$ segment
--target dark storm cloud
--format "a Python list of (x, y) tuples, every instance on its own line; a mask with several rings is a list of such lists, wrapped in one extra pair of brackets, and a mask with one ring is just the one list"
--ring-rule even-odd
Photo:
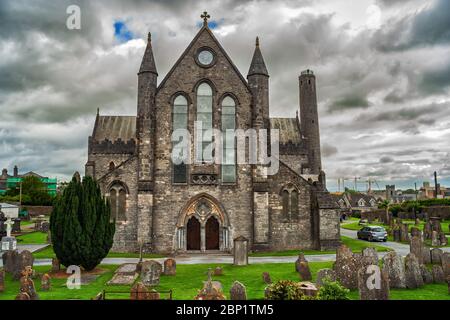
[(406, 50), (411, 48), (438, 44), (443, 45), (450, 43), (450, 1), (446, 0), (435, 0), (429, 7), (417, 13), (414, 13), (406, 17), (403, 17), (396, 21), (391, 19), (390, 26), (380, 30), (376, 35), (374, 42), (377, 48), (384, 51), (401, 50)]
[(380, 158), (379, 162), (382, 163), (391, 163), (395, 160), (391, 157), (387, 156), (384, 156)]
[(347, 109), (363, 108), (367, 108), (371, 105), (370, 104), (366, 97), (364, 97), (356, 95), (351, 95), (353, 96), (347, 96), (337, 100), (337, 101), (332, 102), (328, 109), (330, 112), (346, 110)]

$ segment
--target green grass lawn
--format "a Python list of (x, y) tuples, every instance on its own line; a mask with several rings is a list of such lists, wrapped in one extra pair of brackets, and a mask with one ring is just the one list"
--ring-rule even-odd
[[(329, 254), (333, 254), (337, 251), (333, 250), (328, 251), (312, 250), (285, 250), (281, 251), (277, 251), (259, 252), (252, 253), (248, 256), (255, 257), (278, 256), (297, 256), (301, 252), (306, 255)], [(390, 248), (364, 241), (358, 240), (343, 236), (341, 236), (341, 240), (343, 244), (347, 245), (354, 252), (361, 252), (364, 248), (369, 247), (375, 247), (378, 252), (383, 252), (390, 251)]]
[(45, 233), (37, 231), (38, 232), (32, 232), (18, 236), (17, 239), (18, 244), (46, 244), (47, 242), (47, 233)]
[[(239, 267), (228, 264), (190, 265), (177, 265), (177, 276), (161, 276), (161, 284), (155, 289), (162, 290), (173, 290), (173, 299), (192, 299), (202, 287), (208, 268), (222, 267), (224, 275), (220, 276), (213, 276), (213, 280), (220, 281), (223, 286), (225, 296), (229, 297), (229, 289), (235, 280), (242, 282), (247, 288), (248, 299), (263, 299), (265, 285), (262, 279), (262, 272), (269, 272), (273, 281), (287, 279), (299, 281), (298, 275), (295, 271), (293, 263), (284, 263), (282, 264), (255, 264), (243, 267)], [(78, 290), (70, 290), (65, 287), (66, 279), (52, 279), (52, 289), (48, 292), (40, 292), (40, 279), (35, 280), (36, 289), (42, 300), (90, 299), (103, 290), (110, 291), (126, 291), (122, 294), (106, 294), (110, 298), (129, 298), (129, 290), (131, 286), (107, 286), (106, 282), (110, 280), (117, 266), (100, 265), (100, 268), (105, 269), (105, 273), (88, 285), (84, 285)], [(431, 284), (417, 290), (391, 289), (391, 299), (414, 300), (449, 300), (447, 284)], [(14, 299), (19, 290), (19, 281), (13, 281), (8, 273), (5, 283), (5, 292), (0, 294), (0, 300)], [(314, 281), (318, 270), (332, 267), (332, 262), (311, 262), (310, 266)], [(37, 272), (43, 273), (49, 270), (49, 266), (40, 266), (35, 268)], [(351, 299), (358, 299), (358, 291), (353, 291), (349, 294)]]

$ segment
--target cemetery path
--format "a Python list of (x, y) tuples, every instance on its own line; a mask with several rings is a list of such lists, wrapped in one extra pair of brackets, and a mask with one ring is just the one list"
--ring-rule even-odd
[(31, 253), (42, 250), (43, 249), (49, 246), (49, 244), (27, 244), (25, 245), (17, 245), (17, 248), (19, 252), (26, 250), (30, 251)]

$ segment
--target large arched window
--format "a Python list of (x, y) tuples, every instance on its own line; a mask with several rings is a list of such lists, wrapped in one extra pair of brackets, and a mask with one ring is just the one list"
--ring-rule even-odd
[(116, 183), (111, 186), (109, 193), (109, 197), (111, 209), (111, 220), (115, 219), (117, 221), (126, 221), (126, 204), (127, 192), (124, 186), (120, 183)]
[(235, 114), (236, 110), (235, 101), (229, 95), (223, 99), (222, 104), (222, 120), (221, 118), (222, 126), (222, 130), (224, 137), (223, 142), (222, 167), (222, 183), (232, 183), (236, 182), (236, 167), (235, 144)]
[[(188, 114), (188, 103), (186, 98), (182, 95), (178, 95), (174, 100), (173, 107), (173, 121), (172, 126), (173, 131), (180, 129), (187, 130)], [(177, 150), (173, 151), (173, 183), (187, 183), (187, 150), (183, 148), (177, 148)], [(180, 136), (178, 141), (172, 141), (174, 146), (181, 142), (181, 137)]]
[(196, 139), (196, 161), (201, 163), (205, 163), (212, 162), (213, 158), (212, 149), (213, 151), (212, 140), (212, 124), (213, 120), (212, 115), (212, 107), (213, 95), (212, 88), (206, 83), (201, 83), (197, 89), (197, 115), (196, 119), (198, 128), (199, 129), (201, 124), (201, 130), (198, 131)]

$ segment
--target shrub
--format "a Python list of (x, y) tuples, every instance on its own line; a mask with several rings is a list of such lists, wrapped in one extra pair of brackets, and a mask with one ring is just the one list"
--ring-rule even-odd
[(317, 297), (318, 300), (349, 300), (348, 295), (350, 291), (344, 287), (337, 281), (333, 282), (326, 278), (326, 279), (323, 280), (323, 284), (320, 288)]
[(64, 266), (75, 265), (80, 265), (87, 270), (91, 270), (95, 268), (108, 253), (112, 246), (115, 229), (115, 222), (110, 222), (110, 208), (109, 204), (101, 194), (98, 184), (90, 177), (85, 177), (81, 184), (79, 175), (74, 177), (61, 196), (56, 199), (50, 221), (50, 227), (54, 251), (58, 259)]
[(266, 300), (305, 300), (306, 298), (302, 292), (299, 283), (289, 280), (281, 280), (277, 282), (269, 285), (266, 290)]

